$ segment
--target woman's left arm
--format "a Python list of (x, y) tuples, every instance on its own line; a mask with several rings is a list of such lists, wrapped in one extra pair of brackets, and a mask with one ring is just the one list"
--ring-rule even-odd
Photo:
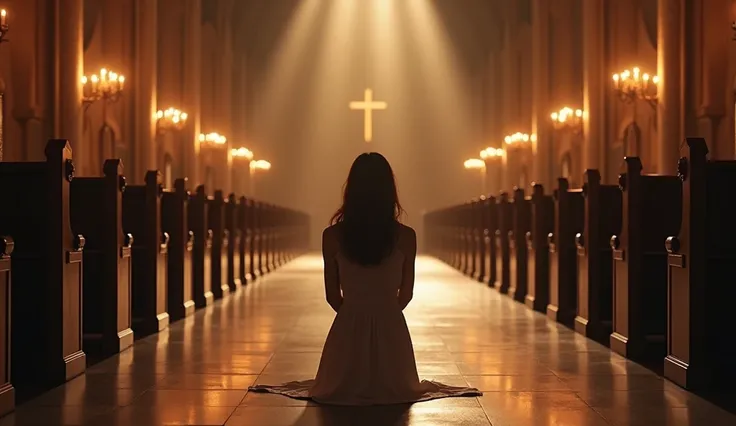
[(324, 265), (324, 276), (326, 300), (336, 313), (338, 312), (343, 302), (343, 298), (339, 281), (338, 267), (336, 257), (338, 249), (337, 241), (330, 227), (323, 232), (322, 242), (322, 246)]

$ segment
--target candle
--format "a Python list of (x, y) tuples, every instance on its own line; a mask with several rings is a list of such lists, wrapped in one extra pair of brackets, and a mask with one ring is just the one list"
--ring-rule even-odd
[(0, 10), (0, 26), (4, 26), (3, 27), (7, 25), (6, 18), (7, 20), (7, 12), (5, 9), (1, 9), (3, 10)]

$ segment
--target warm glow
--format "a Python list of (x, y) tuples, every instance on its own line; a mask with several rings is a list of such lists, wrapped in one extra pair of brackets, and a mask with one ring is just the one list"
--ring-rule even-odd
[(582, 124), (582, 119), (585, 113), (580, 109), (576, 109), (566, 106), (557, 111), (550, 114), (550, 118), (551, 118), (556, 129), (565, 129), (578, 130)]
[(536, 140), (536, 135), (534, 134), (530, 135), (525, 133), (518, 132), (511, 135), (506, 136), (504, 139), (505, 143), (509, 145), (518, 145), (526, 143), (530, 141), (535, 142)]
[(161, 128), (166, 129), (179, 129), (183, 128), (185, 124), (188, 117), (188, 114), (174, 107), (170, 107), (165, 110), (158, 110), (156, 113), (156, 117), (157, 123)]
[(271, 163), (265, 160), (252, 160), (250, 163), (250, 168), (254, 170), (270, 170), (271, 166)]
[(619, 73), (615, 73), (612, 77), (614, 89), (623, 101), (629, 103), (638, 99), (646, 101), (653, 105), (656, 102), (658, 94), (658, 85), (660, 81), (659, 77), (642, 71), (639, 67), (634, 67), (630, 70), (627, 69)]
[(364, 140), (369, 143), (372, 139), (372, 130), (373, 126), (372, 121), (372, 114), (373, 110), (384, 110), (388, 108), (387, 102), (373, 101), (373, 93), (371, 89), (365, 89), (363, 101), (350, 102), (349, 107), (352, 110), (364, 110)]
[(200, 143), (205, 143), (211, 145), (224, 145), (227, 141), (226, 137), (215, 132), (204, 134), (203, 133), (199, 135), (199, 139)]
[(480, 157), (484, 160), (489, 158), (493, 158), (502, 157), (505, 153), (503, 149), (499, 148), (495, 148), (489, 147), (480, 152)]
[(467, 169), (483, 169), (486, 167), (484, 161), (480, 159), (474, 158), (473, 158), (466, 160), (464, 163), (464, 168)]
[(248, 149), (244, 147), (241, 147), (236, 149), (232, 149), (231, 152), (232, 157), (243, 158), (247, 159), (248, 160), (252, 160), (253, 158), (253, 152)]
[(81, 76), (81, 82), (83, 86), (83, 101), (87, 103), (91, 103), (101, 99), (114, 102), (120, 97), (124, 89), (125, 77), (105, 68), (101, 68), (99, 74), (94, 74), (89, 77), (85, 76)]

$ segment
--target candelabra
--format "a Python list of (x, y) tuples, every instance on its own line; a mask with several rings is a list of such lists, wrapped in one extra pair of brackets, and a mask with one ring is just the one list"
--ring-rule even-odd
[(257, 171), (267, 171), (271, 169), (271, 163), (265, 160), (251, 160), (249, 164), (249, 174), (250, 192), (251, 196), (255, 196), (256, 187), (255, 184), (255, 175)]
[(505, 143), (511, 148), (517, 148), (527, 146), (529, 142), (536, 142), (537, 137), (534, 133), (530, 135), (525, 133), (518, 132), (511, 135), (507, 135), (504, 139)]
[(504, 150), (500, 148), (496, 148), (488, 147), (480, 152), (480, 157), (482, 160), (486, 160), (496, 158), (500, 158), (504, 156), (505, 155), (505, 151)]
[(125, 77), (102, 67), (99, 74), (94, 74), (90, 77), (84, 76), (80, 79), (83, 86), (83, 102), (87, 107), (99, 100), (102, 100), (104, 104), (117, 102), (122, 95), (125, 83)]
[(199, 135), (199, 140), (200, 144), (205, 144), (211, 147), (220, 147), (224, 146), (227, 142), (227, 138), (226, 137), (215, 132), (205, 134), (203, 133)]
[(173, 131), (177, 131), (183, 129), (186, 123), (188, 117), (187, 113), (183, 112), (175, 108), (171, 107), (165, 110), (159, 110), (156, 114), (157, 126), (160, 132)]
[(10, 41), (6, 39), (7, 34), (9, 31), (9, 26), (7, 23), (7, 12), (5, 9), (1, 9), (3, 10), (0, 10), (0, 43)]
[(566, 130), (577, 134), (582, 131), (582, 127), (584, 112), (580, 109), (573, 109), (566, 106), (557, 111), (550, 114), (550, 117), (553, 123), (554, 128), (560, 130)]
[(241, 148), (233, 149), (231, 151), (231, 156), (234, 158), (241, 158), (249, 161), (253, 159), (254, 153), (248, 149), (244, 147), (239, 147)]
[(640, 72), (640, 68), (634, 67), (631, 71), (627, 69), (620, 73), (613, 74), (612, 78), (616, 93), (623, 102), (628, 104), (633, 103), (637, 100), (641, 100), (646, 102), (654, 108), (656, 105), (658, 97), (658, 85), (660, 81), (658, 76)]
[(487, 169), (486, 164), (484, 160), (475, 158), (472, 158), (465, 161), (463, 165), (466, 170), (477, 170), (480, 172), (481, 182), (481, 194), (486, 194)]

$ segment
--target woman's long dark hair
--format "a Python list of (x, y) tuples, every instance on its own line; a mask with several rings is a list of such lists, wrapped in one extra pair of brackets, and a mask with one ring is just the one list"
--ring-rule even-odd
[(398, 199), (398, 194), (392, 169), (385, 157), (378, 153), (372, 152), (359, 155), (353, 163), (343, 190), (343, 203), (331, 220), (331, 224), (340, 224), (341, 251), (349, 259), (364, 266), (377, 265), (392, 252), (398, 239), (399, 221), (403, 211)]

